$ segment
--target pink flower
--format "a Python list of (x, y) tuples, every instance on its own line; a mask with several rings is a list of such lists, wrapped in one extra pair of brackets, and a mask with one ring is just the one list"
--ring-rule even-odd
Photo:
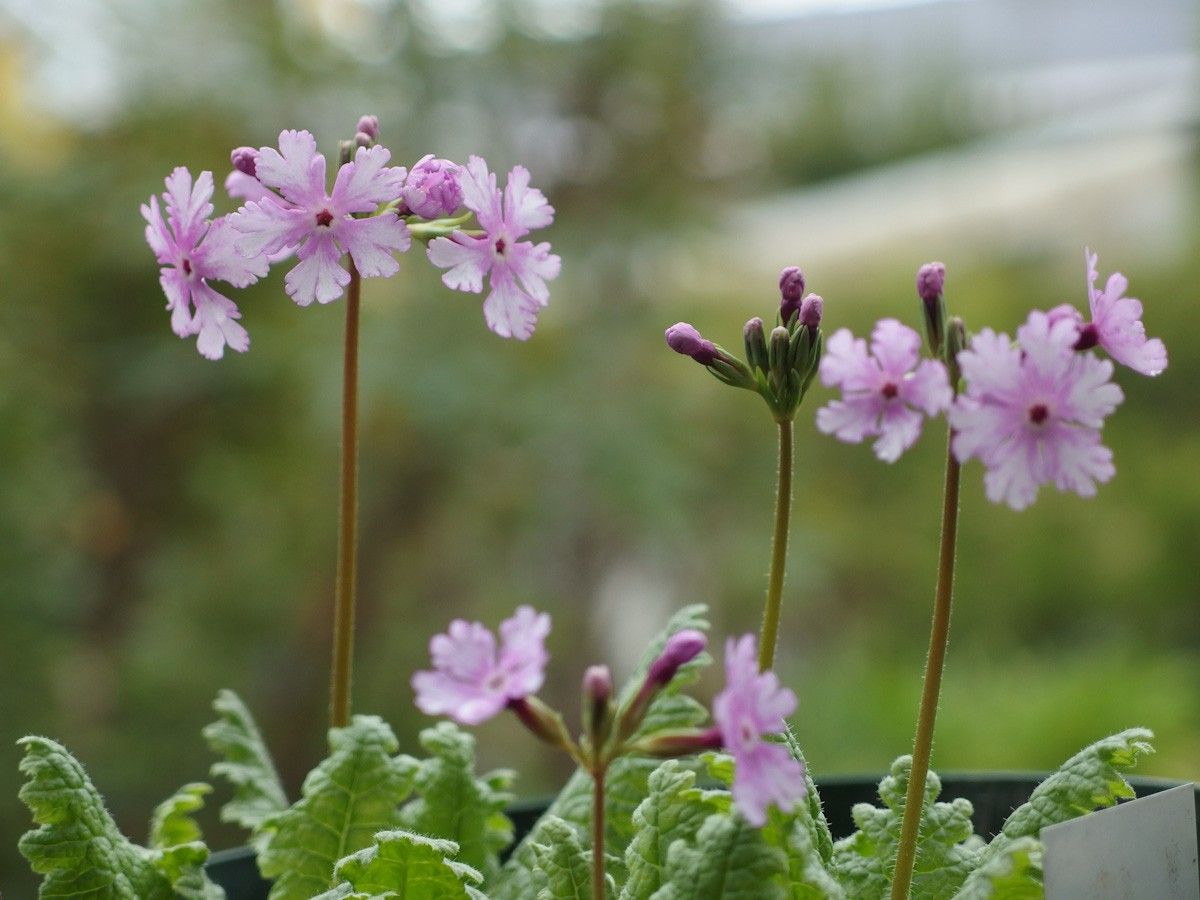
[(783, 745), (762, 740), (764, 735), (778, 733), (785, 728), (784, 718), (795, 710), (797, 702), (794, 692), (781, 687), (774, 672), (759, 673), (754, 636), (746, 635), (739, 639), (729, 638), (726, 644), (726, 687), (714, 700), (713, 717), (720, 731), (723, 747), (734, 757), (735, 773), (732, 791), (734, 804), (748, 823), (759, 828), (766, 823), (767, 808), (773, 804), (788, 813), (806, 794), (805, 768)]
[(548, 658), (543, 642), (550, 630), (550, 617), (524, 605), (500, 625), (501, 644), (498, 656), (494, 635), (480, 623), (452, 620), (447, 633), (431, 638), (430, 649), (434, 670), (416, 672), (412, 679), (417, 705), (427, 715), (447, 715), (464, 725), (477, 725), (493, 717), (512, 702), (528, 697), (541, 687)]
[[(359, 218), (353, 214), (374, 213), (378, 205), (398, 198), (406, 176), (405, 168), (385, 166), (391, 153), (382, 146), (358, 147), (353, 161), (339, 167), (332, 192), (326, 194), (326, 160), (317, 153), (315, 139), (308, 131), (285, 131), (280, 134), (278, 151), (269, 147), (261, 148), (255, 164), (255, 177), (263, 186), (280, 191), (282, 201), (270, 196), (249, 200), (232, 218), (232, 224), (242, 235), (237, 248), (247, 256), (278, 253), (294, 246), (300, 261), (285, 277), (285, 289), (297, 304), (328, 303), (340, 297), (351, 276), (339, 261), (347, 251), (362, 277), (387, 277), (398, 271), (399, 265), (392, 253), (408, 249), (411, 240), (406, 225), (391, 211)], [(249, 193), (247, 181), (235, 178), (236, 189)]]
[(408, 175), (403, 192), (404, 201), (411, 212), (427, 220), (451, 215), (462, 206), (463, 192), (459, 182), (461, 167), (447, 160), (435, 158), (429, 153), (414, 165)]
[(227, 345), (239, 353), (248, 350), (250, 336), (236, 320), (241, 318), (237, 305), (208, 284), (208, 279), (223, 280), (237, 287), (245, 287), (266, 274), (269, 262), (260, 254), (247, 258), (234, 250), (235, 234), (230, 227), (228, 217), (211, 222), (213, 185), (212, 172), (203, 171), (194, 183), (188, 169), (179, 166), (165, 180), (166, 191), (162, 196), (168, 216), (164, 223), (156, 195), (140, 208), (147, 222), (145, 237), (161, 266), (160, 283), (167, 298), (173, 331), (182, 338), (198, 334), (197, 350), (208, 359), (220, 359)]
[(984, 482), (989, 500), (1020, 510), (1033, 503), (1042, 484), (1054, 483), (1060, 491), (1072, 490), (1083, 496), (1094, 496), (1097, 482), (1106, 482), (1115, 474), (1111, 451), (1100, 443), (1100, 430), (1104, 420), (1124, 398), (1120, 388), (1111, 382), (1112, 363), (1073, 350), (1078, 331), (1073, 320), (1035, 311), (1018, 331), (1018, 347), (1007, 336), (985, 329), (972, 340), (969, 348), (958, 355), (967, 388), (950, 409), (947, 417), (955, 431), (953, 450), (960, 463), (977, 456), (988, 469)]
[(1108, 279), (1104, 291), (1096, 290), (1098, 256), (1086, 248), (1085, 255), (1087, 267), (1089, 302), (1092, 322), (1085, 324), (1081, 320), (1075, 349), (1086, 350), (1099, 344), (1118, 362), (1144, 375), (1153, 376), (1160, 374), (1167, 366), (1167, 353), (1164, 343), (1159, 339), (1147, 339), (1145, 328), (1141, 320), (1143, 306), (1140, 300), (1123, 296), (1129, 283), (1121, 273), (1113, 273)]
[(484, 276), (489, 276), (491, 290), (484, 303), (485, 322), (498, 335), (523, 340), (531, 337), (539, 308), (548, 304), (549, 292), (545, 282), (559, 275), (561, 259), (550, 252), (550, 244), (518, 241), (533, 229), (548, 226), (553, 220), (553, 209), (539, 190), (529, 187), (529, 172), (519, 165), (510, 171), (503, 195), (497, 186), (495, 174), (489, 172), (483, 159), (473, 155), (458, 180), (463, 192), (463, 205), (475, 214), (484, 235), (476, 238), (457, 230), (452, 236), (435, 238), (428, 247), (428, 257), (435, 266), (448, 269), (442, 279), (448, 288), (475, 293), (482, 293)]
[(878, 458), (892, 463), (918, 439), (922, 425), (922, 413), (931, 417), (948, 408), (953, 395), (944, 365), (936, 360), (919, 360), (920, 338), (917, 332), (894, 319), (882, 319), (873, 330), (870, 356), (865, 340), (854, 338), (848, 329), (840, 329), (829, 339), (820, 366), (821, 381), (827, 386), (841, 386), (843, 399), (834, 401), (817, 411), (817, 425), (820, 431), (849, 443), (858, 443), (868, 436), (879, 436), (873, 447)]

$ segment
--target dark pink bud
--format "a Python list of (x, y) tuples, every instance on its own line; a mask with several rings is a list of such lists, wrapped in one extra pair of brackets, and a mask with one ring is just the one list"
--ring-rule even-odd
[(234, 169), (252, 177), (256, 177), (256, 167), (259, 154), (259, 151), (250, 147), (243, 146), (233, 150), (231, 154), (231, 162)]
[(435, 158), (429, 153), (414, 165), (406, 180), (403, 193), (404, 202), (411, 212), (428, 220), (451, 215), (462, 205), (462, 191), (459, 180), (461, 167), (451, 161)]
[(613, 683), (611, 673), (607, 666), (601, 665), (593, 665), (586, 670), (583, 680), (583, 688), (585, 696), (590, 702), (602, 704), (611, 699), (613, 691)]
[(370, 142), (378, 141), (379, 132), (379, 120), (377, 116), (371, 115), (364, 115), (359, 120), (356, 129), (356, 133), (365, 134)]
[(651, 663), (647, 675), (647, 681), (659, 686), (667, 684), (675, 675), (679, 668), (699, 655), (707, 647), (707, 637), (703, 632), (693, 629), (684, 629), (672, 635), (667, 641), (661, 654)]
[(805, 276), (800, 268), (792, 266), (782, 270), (779, 281), (781, 296), (781, 320), (786, 324), (800, 308), (806, 284)]
[(355, 134), (354, 144), (359, 147), (368, 147), (372, 145), (373, 139), (366, 133), (361, 131)]
[(917, 274), (916, 287), (919, 296), (925, 303), (935, 303), (943, 293), (945, 278), (945, 265), (940, 262), (931, 262), (921, 266)]
[(688, 323), (680, 322), (668, 328), (665, 333), (666, 341), (669, 347), (678, 353), (689, 356), (704, 365), (710, 364), (717, 356), (717, 351), (715, 345), (702, 337), (698, 330)]
[(810, 294), (803, 299), (800, 307), (799, 322), (814, 332), (820, 325), (823, 313), (823, 298), (814, 294)]

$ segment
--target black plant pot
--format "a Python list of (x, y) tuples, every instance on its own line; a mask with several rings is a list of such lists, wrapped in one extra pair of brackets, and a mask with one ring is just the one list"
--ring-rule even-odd
[[(977, 833), (989, 837), (997, 833), (1010, 813), (1027, 800), (1035, 787), (1048, 776), (1024, 773), (989, 773), (985, 774), (949, 774), (942, 777), (942, 799), (961, 797), (968, 799), (974, 807), (973, 819)], [(851, 811), (856, 803), (878, 803), (877, 787), (882, 776), (839, 776), (821, 780), (818, 785), (826, 817), (835, 837), (844, 837), (854, 830)], [(242, 847), (214, 853), (206, 868), (210, 877), (226, 890), (227, 900), (266, 900), (270, 885), (260, 877), (252, 848)], [(516, 840), (522, 839), (548, 807), (549, 800), (517, 803), (507, 811), (513, 821)], [(1139, 798), (1176, 786), (1181, 782), (1166, 779), (1129, 778)], [(1197, 827), (1200, 828), (1200, 801), (1197, 805)]]

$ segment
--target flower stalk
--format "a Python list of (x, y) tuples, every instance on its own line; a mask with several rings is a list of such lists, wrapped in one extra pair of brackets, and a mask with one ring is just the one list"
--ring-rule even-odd
[(599, 761), (593, 771), (592, 862), (592, 900), (605, 900), (605, 781), (607, 761)]
[(954, 431), (950, 429), (947, 442), (947, 455), (938, 574), (929, 648), (914, 743), (912, 763), (891, 891), (891, 900), (908, 900), (916, 855), (916, 846), (923, 807), (925, 783), (929, 767), (936, 716), (948, 642), (952, 600), (959, 504), (960, 465), (952, 449)]
[(790, 418), (778, 422), (779, 432), (779, 460), (772, 553), (765, 608), (759, 638), (759, 669), (764, 672), (773, 668), (780, 620), (792, 497), (793, 449), (793, 424)]
[(345, 727), (350, 719), (357, 576), (358, 452), (358, 387), (361, 277), (351, 258), (345, 321), (338, 540), (331, 676), (330, 727)]

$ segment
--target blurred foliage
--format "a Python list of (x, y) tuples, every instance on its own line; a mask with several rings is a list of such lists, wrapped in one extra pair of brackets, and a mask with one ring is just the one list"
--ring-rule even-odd
[[(231, 146), (271, 143), (281, 127), (310, 127), (328, 152), (363, 111), (378, 112), (396, 159), (482, 152), (498, 170), (523, 160), (560, 212), (549, 234), (565, 266), (534, 340), (521, 346), (485, 332), (477, 298), (447, 291), (415, 252), (389, 283), (368, 283), (364, 292), (361, 600), (356, 708), (385, 716), (410, 752), (425, 721), (412, 708), (408, 675), (426, 660), (426, 641), (454, 615), (495, 622), (519, 602), (553, 613), (551, 701), (571, 711), (582, 663), (609, 655), (625, 666), (673, 608), (697, 599), (712, 604), (717, 633), (755, 629), (764, 581), (775, 449), (765, 410), (662, 348), (662, 328), (683, 317), (733, 347), (746, 317), (770, 314), (777, 300), (771, 275), (727, 289), (724, 278), (673, 277), (666, 250), (718, 229), (721, 203), (969, 138), (951, 127), (885, 130), (866, 149), (850, 140), (841, 110), (862, 88), (848, 62), (811, 71), (802, 129), (791, 106), (763, 126), (768, 151), (747, 157), (719, 145), (729, 108), (716, 86), (732, 61), (715, 5), (681, 2), (580, 3), (573, 18), (552, 2), (484, 4), (194, 1), (160, 6), (129, 2), (108, 40), (126, 73), (112, 111), (86, 124), (48, 117), (22, 101), (40, 40), (11, 30), (0, 42), (0, 281), (7, 297), (0, 307), (0, 640), (3, 654), (0, 806), (0, 882), (17, 894), (30, 883), (14, 847), (28, 817), (15, 799), (19, 735), (50, 734), (84, 759), (126, 833), (140, 834), (157, 798), (206, 772), (211, 760), (199, 735), (218, 687), (234, 687), (254, 708), (291, 794), (322, 753), (335, 514), (342, 305), (301, 310), (286, 301), (278, 274), (239, 295), (253, 349), (213, 365), (171, 335), (137, 208), (175, 164), (226, 173)], [(1047, 768), (1102, 734), (1135, 724), (1156, 729), (1160, 751), (1144, 771), (1200, 778), (1196, 536), (1200, 531), (1200, 428), (1190, 391), (1200, 374), (1188, 299), (1200, 294), (1195, 238), (1188, 254), (1152, 262), (1101, 256), (1128, 273), (1172, 353), (1168, 374), (1153, 382), (1121, 374), (1128, 399), (1105, 430), (1119, 473), (1094, 502), (1047, 493), (1022, 516), (986, 504), (977, 466), (966, 468), (956, 616), (935, 761), (938, 768)], [(808, 429), (801, 411), (799, 475), (784, 637), (785, 678), (802, 695), (797, 729), (816, 774), (882, 767), (911, 742), (937, 542), (943, 439), (935, 430), (893, 468)], [(951, 269), (952, 300), (971, 322), (1012, 329), (1030, 306), (1081, 298), (1082, 260), (1024, 254)], [(821, 282), (829, 326), (864, 332), (880, 314), (915, 315), (910, 276), (921, 259), (891, 257), (828, 273)], [(502, 720), (481, 729), (481, 766), (516, 765), (522, 793), (541, 793), (562, 781), (563, 764)], [(215, 846), (239, 837), (206, 821)]]

